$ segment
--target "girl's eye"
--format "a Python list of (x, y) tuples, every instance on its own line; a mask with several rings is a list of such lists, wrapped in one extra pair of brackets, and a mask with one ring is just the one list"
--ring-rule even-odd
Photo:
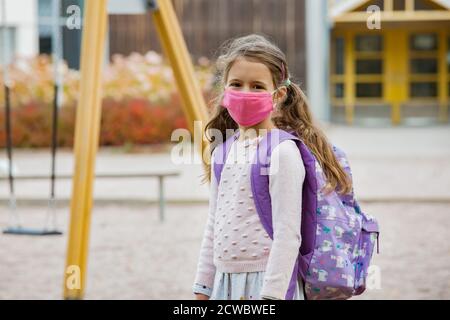
[(239, 83), (233, 82), (235, 83), (231, 83), (230, 86), (234, 87), (238, 87), (241, 85)]
[(254, 89), (262, 90), (266, 89), (262, 86), (260, 85), (254, 85)]

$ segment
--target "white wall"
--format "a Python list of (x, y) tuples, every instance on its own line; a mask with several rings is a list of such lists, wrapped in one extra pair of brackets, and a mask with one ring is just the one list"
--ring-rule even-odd
[(314, 116), (323, 122), (329, 122), (331, 110), (329, 94), (329, 54), (330, 28), (328, 16), (327, 0), (306, 0), (306, 43), (307, 59), (306, 63), (307, 67), (307, 94)]
[[(15, 42), (14, 54), (20, 56), (33, 56), (37, 54), (39, 50), (39, 45), (37, 21), (38, 16), (37, 13), (38, 0), (0, 0), (0, 26), (6, 26), (15, 28)], [(2, 11), (4, 6), (6, 9), (6, 24), (3, 20), (4, 15)]]

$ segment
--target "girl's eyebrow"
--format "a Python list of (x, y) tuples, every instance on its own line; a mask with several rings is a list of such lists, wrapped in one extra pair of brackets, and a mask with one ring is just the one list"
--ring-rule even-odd
[[(267, 84), (261, 81), (257, 80), (251, 82), (254, 84), (258, 84), (263, 86), (267, 86)], [(242, 80), (236, 78), (236, 79), (229, 80), (228, 83), (235, 82), (235, 81), (238, 82), (242, 82)]]
[(263, 86), (265, 86), (267, 85), (263, 82), (259, 81), (253, 81), (254, 84), (259, 84)]

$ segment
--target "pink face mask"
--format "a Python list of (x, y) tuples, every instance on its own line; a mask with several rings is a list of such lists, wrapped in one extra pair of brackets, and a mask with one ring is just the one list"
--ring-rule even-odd
[(272, 97), (273, 93), (267, 92), (244, 92), (230, 89), (226, 89), (222, 103), (223, 107), (227, 108), (231, 116), (239, 125), (247, 127), (256, 125), (256, 124), (260, 123), (266, 119), (274, 109)]

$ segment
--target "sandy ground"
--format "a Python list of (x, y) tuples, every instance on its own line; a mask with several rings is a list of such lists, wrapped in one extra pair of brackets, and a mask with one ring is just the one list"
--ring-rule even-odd
[[(159, 223), (157, 208), (153, 206), (136, 206), (132, 207), (113, 205), (95, 207), (92, 220), (86, 299), (192, 299), (191, 291), (203, 229), (206, 221), (207, 209), (206, 205), (168, 205), (166, 222)], [(450, 245), (448, 234), (450, 223), (450, 204), (433, 204), (393, 203), (385, 204), (365, 203), (362, 208), (379, 218), (382, 232), (380, 240), (381, 255), (374, 255), (373, 264), (378, 266), (381, 273), (381, 288), (368, 291), (356, 299), (450, 299)], [(59, 237), (32, 237), (0, 235), (0, 299), (58, 299), (62, 298), (63, 276), (67, 238), (67, 233)], [(21, 207), (21, 213), (29, 225), (39, 226), (44, 219), (45, 209), (41, 207)], [(58, 212), (61, 229), (67, 232), (69, 208), (59, 208)], [(0, 227), (6, 226), (6, 214), (0, 214)]]

